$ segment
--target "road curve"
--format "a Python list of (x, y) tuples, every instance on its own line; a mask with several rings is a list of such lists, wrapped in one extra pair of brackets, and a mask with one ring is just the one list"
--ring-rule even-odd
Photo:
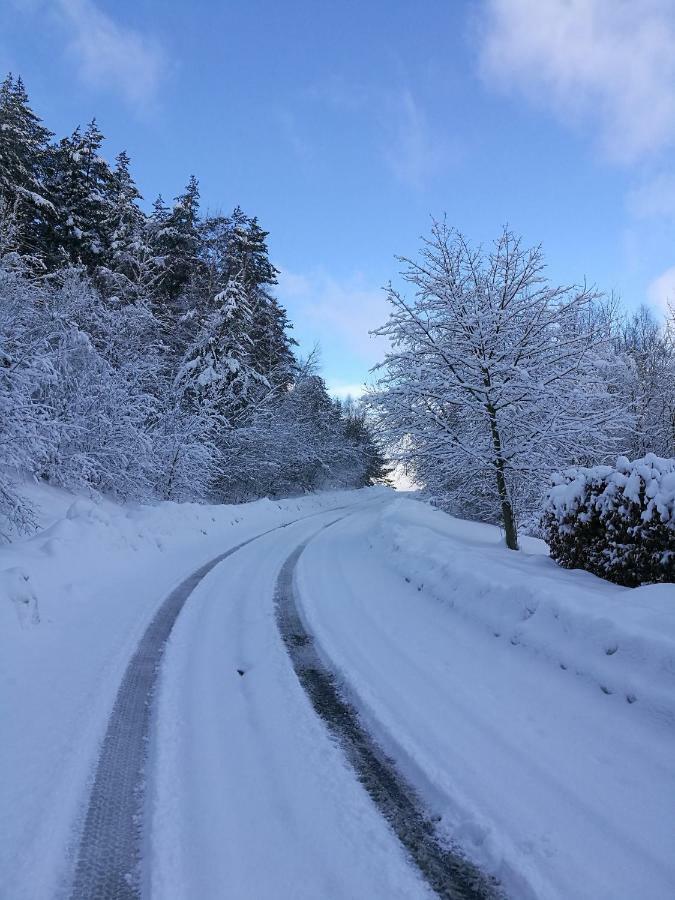
[(126, 669), (116, 697), (100, 752), (81, 836), (71, 895), (72, 900), (138, 900), (141, 896), (140, 862), (143, 821), (144, 767), (147, 751), (153, 694), (165, 645), (180, 612), (197, 586), (214, 567), (252, 542), (301, 521), (327, 513), (322, 511), (283, 524), (246, 540), (219, 555), (192, 573), (172, 591), (159, 608), (142, 637)]
[[(274, 595), (279, 572), (295, 548), (340, 514), (327, 511), (325, 516), (270, 535), (232, 555), (203, 580), (178, 619), (167, 644), (157, 687), (148, 768), (146, 831), (143, 859), (143, 897), (149, 900), (347, 900), (431, 900), (435, 895), (362, 785), (339, 744), (316, 713), (298, 681), (276, 622)], [(355, 502), (350, 512), (372, 505)]]
[(495, 886), (489, 882), (476, 867), (443, 844), (435, 834), (433, 822), (416, 793), (397, 770), (393, 761), (385, 755), (363, 726), (356, 711), (339, 687), (335, 677), (317, 653), (312, 636), (304, 625), (298, 606), (294, 584), (294, 575), (298, 560), (311, 538), (299, 546), (288, 558), (279, 574), (275, 596), (277, 623), (299, 681), (309, 697), (314, 709), (340, 744), (359, 779), (415, 863), (423, 877), (438, 896), (446, 900), (485, 900), (498, 896)]
[(340, 697), (330, 676), (312, 658), (311, 637), (302, 629), (293, 594), (293, 570), (303, 548), (313, 536), (346, 515), (374, 504), (362, 502), (310, 515), (257, 535), (221, 554), (186, 578), (165, 600), (150, 623), (126, 669), (103, 741), (79, 846), (70, 900), (220, 900), (224, 897), (255, 900), (348, 900), (427, 900), (433, 896), (454, 900), (483, 900), (494, 895), (476, 870), (441, 846), (419, 800), (360, 725), (353, 709)]

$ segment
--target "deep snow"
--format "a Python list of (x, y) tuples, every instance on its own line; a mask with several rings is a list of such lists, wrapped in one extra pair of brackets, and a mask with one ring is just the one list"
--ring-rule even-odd
[[(430, 896), (428, 890), (316, 716), (295, 677), (274, 623), (273, 586), (283, 562), (300, 542), (312, 538), (298, 565), (298, 598), (327, 663), (339, 672), (366, 723), (441, 820), (445, 835), (501, 880), (512, 898), (556, 900), (675, 897), (675, 585), (627, 590), (554, 565), (541, 542), (526, 540), (521, 555), (502, 549), (497, 529), (461, 521), (382, 488), (231, 507), (168, 504), (130, 509), (39, 490), (46, 526), (37, 536), (0, 548), (0, 704), (4, 714), (0, 749), (0, 894), (16, 900), (59, 896), (67, 884), (97, 752), (121, 677), (135, 646), (160, 602), (183, 577), (230, 546), (284, 522), (319, 514), (260, 539), (217, 566), (194, 592), (174, 627), (162, 662), (148, 769), (145, 873), (147, 895), (158, 899), (223, 897), (223, 885), (239, 900), (288, 897), (377, 898)], [(344, 507), (344, 521), (312, 537)]]

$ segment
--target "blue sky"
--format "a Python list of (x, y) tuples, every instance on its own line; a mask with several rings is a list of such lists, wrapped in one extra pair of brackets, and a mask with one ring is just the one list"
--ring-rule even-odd
[(123, 147), (131, 154), (134, 173), (148, 202), (159, 192), (172, 199), (193, 171), (200, 179), (203, 209), (228, 211), (238, 203), (269, 230), (271, 255), (282, 273), (278, 294), (288, 309), (303, 350), (319, 341), (326, 381), (338, 393), (362, 383), (384, 348), (367, 333), (387, 316), (382, 286), (399, 270), (394, 254), (413, 255), (433, 216), (444, 215), (471, 238), (488, 242), (506, 222), (530, 243), (543, 243), (552, 279), (568, 282), (584, 279), (620, 293), (628, 306), (650, 301), (658, 310), (675, 290), (675, 0), (430, 0), (416, 4), (402, 0), (320, 3), (303, 0), (195, 0), (190, 4), (173, 0), (1, 0), (0, 5), (0, 69), (23, 75), (35, 109), (59, 137), (95, 115), (108, 139), (104, 150), (111, 159)]

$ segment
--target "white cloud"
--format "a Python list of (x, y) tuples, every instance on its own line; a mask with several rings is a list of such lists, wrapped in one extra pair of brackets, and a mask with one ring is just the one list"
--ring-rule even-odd
[(349, 397), (356, 399), (360, 397), (364, 394), (366, 389), (364, 384), (351, 384), (332, 380), (327, 383), (328, 392), (333, 396), (342, 399)]
[(675, 217), (675, 174), (662, 172), (634, 188), (628, 195), (628, 207), (630, 212), (639, 218), (660, 217)]
[(428, 118), (410, 90), (406, 89), (396, 95), (391, 95), (388, 102), (387, 133), (385, 156), (392, 171), (400, 181), (416, 189), (421, 189), (437, 174), (444, 168), (451, 156), (447, 142), (432, 130)]
[(339, 343), (370, 367), (381, 360), (388, 347), (387, 339), (369, 335), (369, 331), (381, 325), (386, 321), (389, 311), (385, 291), (368, 286), (358, 274), (342, 282), (319, 270), (304, 276), (283, 269), (279, 277), (279, 296), (284, 304), (292, 309), (292, 318), (297, 320), (301, 317), (315, 332), (317, 341), (325, 345)]
[(392, 174), (403, 184), (416, 190), (424, 189), (448, 165), (455, 161), (458, 155), (457, 143), (448, 139), (434, 125), (422, 104), (409, 87), (384, 87), (348, 82), (338, 76), (319, 86), (315, 86), (307, 93), (310, 99), (323, 102), (351, 117), (358, 116), (366, 121), (366, 127), (373, 130), (375, 151), (380, 153)]
[(648, 288), (648, 296), (651, 303), (661, 312), (667, 316), (669, 312), (669, 305), (675, 306), (675, 266), (669, 268), (651, 282)]
[(666, 148), (675, 142), (675, 0), (483, 0), (479, 34), (481, 68), (486, 79), (500, 89), (513, 89), (549, 109), (564, 122), (586, 127), (598, 136), (606, 153), (617, 161), (632, 162), (646, 154)]
[(167, 68), (167, 61), (164, 51), (156, 39), (115, 21), (108, 13), (103, 11), (91, 0), (57, 0), (55, 8), (70, 37), (68, 51), (75, 61), (80, 79), (87, 85), (119, 92), (132, 107), (144, 112), (155, 103), (161, 83)]
[(311, 159), (314, 154), (314, 148), (303, 132), (297, 116), (294, 112), (287, 108), (281, 108), (277, 111), (276, 115), (282, 134), (295, 155), (300, 159), (305, 161)]

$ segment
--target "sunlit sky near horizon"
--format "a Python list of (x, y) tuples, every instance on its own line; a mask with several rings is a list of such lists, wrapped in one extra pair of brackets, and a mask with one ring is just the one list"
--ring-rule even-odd
[(104, 152), (109, 159), (125, 148), (146, 201), (178, 194), (192, 172), (200, 179), (203, 210), (230, 210), (238, 204), (269, 230), (271, 258), (282, 272), (277, 294), (288, 309), (303, 351), (320, 342), (324, 376), (335, 393), (356, 392), (383, 353), (382, 343), (367, 334), (388, 315), (382, 286), (400, 269), (394, 254), (414, 255), (432, 216), (443, 216), (476, 241), (490, 241), (506, 222), (529, 243), (543, 243), (552, 279), (569, 282), (585, 279), (619, 293), (629, 307), (646, 302), (661, 310), (675, 289), (675, 0), (430, 0), (421, 4), (380, 0), (316, 4), (308, 0), (231, 2), (160, 0), (0, 0), (0, 69), (23, 75), (35, 110), (59, 137), (95, 116), (107, 139)]

